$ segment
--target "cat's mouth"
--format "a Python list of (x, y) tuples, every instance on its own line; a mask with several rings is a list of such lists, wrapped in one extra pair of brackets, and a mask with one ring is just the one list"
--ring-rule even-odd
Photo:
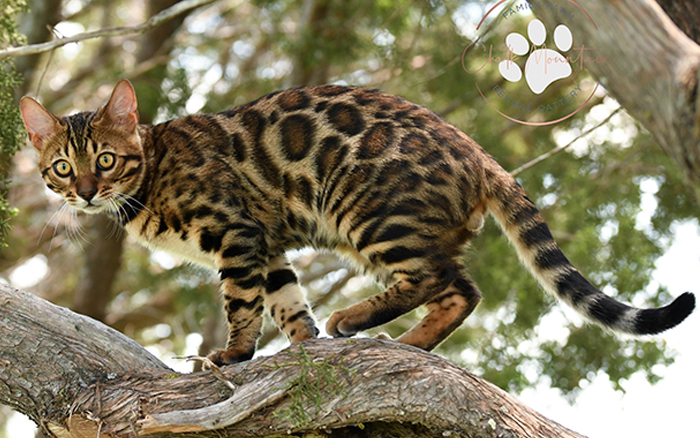
[(89, 214), (96, 214), (100, 213), (104, 211), (104, 206), (89, 203), (81, 208), (83, 211)]
[(81, 200), (76, 206), (74, 203), (73, 207), (86, 213), (91, 214), (98, 214), (103, 212), (106, 208), (105, 204), (99, 203), (94, 203), (94, 199), (89, 201)]

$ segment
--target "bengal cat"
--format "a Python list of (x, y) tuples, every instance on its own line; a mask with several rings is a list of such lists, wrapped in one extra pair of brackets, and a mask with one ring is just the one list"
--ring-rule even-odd
[(293, 343), (318, 336), (317, 327), (295, 273), (285, 255), (287, 250), (309, 246), (336, 251), (364, 272), (373, 274), (387, 290), (346, 309), (334, 312), (326, 324), (328, 334), (342, 338), (388, 322), (421, 305), (427, 305), (427, 317), (397, 340), (429, 351), (441, 342), (472, 312), (482, 297), (460, 261), (464, 246), (480, 232), (486, 215), (491, 212), (515, 247), (521, 259), (545, 289), (603, 327), (633, 334), (655, 334), (681, 323), (695, 307), (694, 294), (685, 292), (667, 307), (645, 310), (629, 307), (601, 293), (575, 269), (556, 244), (540, 212), (513, 177), (469, 137), (426, 108), (376, 90), (333, 85), (298, 88), (277, 92), (221, 113), (191, 115), (153, 126), (139, 124), (136, 95), (129, 81), (118, 82), (107, 105), (97, 110), (56, 118), (29, 96), (21, 100), (22, 116), (32, 144), (39, 152), (39, 168), (48, 187), (65, 198), (72, 207), (91, 214), (108, 213), (142, 244), (170, 252), (193, 263), (219, 270), (230, 332), (226, 349), (214, 351), (209, 357), (217, 365), (249, 360), (254, 354), (265, 307)]

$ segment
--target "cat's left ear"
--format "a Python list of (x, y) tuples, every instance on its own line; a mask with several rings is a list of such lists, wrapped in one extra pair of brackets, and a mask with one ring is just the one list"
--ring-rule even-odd
[(103, 117), (107, 119), (112, 125), (119, 127), (127, 132), (133, 132), (138, 124), (139, 118), (137, 107), (137, 102), (134, 88), (128, 80), (124, 79), (116, 85), (108, 102), (104, 110)]

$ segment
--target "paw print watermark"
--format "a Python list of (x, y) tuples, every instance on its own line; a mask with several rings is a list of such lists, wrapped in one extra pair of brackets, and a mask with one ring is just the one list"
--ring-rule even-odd
[(531, 46), (522, 34), (515, 32), (509, 34), (504, 40), (509, 52), (522, 56), (528, 55), (524, 68), (525, 74), (517, 63), (509, 59), (503, 60), (497, 66), (502, 77), (511, 82), (519, 82), (524, 75), (527, 85), (534, 94), (541, 94), (555, 81), (569, 77), (573, 70), (566, 57), (559, 52), (568, 52), (573, 46), (573, 36), (570, 30), (566, 25), (560, 24), (555, 28), (553, 38), (555, 45), (559, 51), (550, 49), (545, 44), (547, 35), (545, 26), (539, 19), (534, 19), (528, 24), (527, 32)]
[[(591, 62), (601, 63), (609, 61), (595, 55), (595, 48), (589, 47), (575, 35), (572, 29), (588, 26), (597, 29), (593, 20), (574, 0), (547, 1), (533, 0), (521, 0), (515, 3), (502, 0), (492, 7), (486, 7), (487, 12), (476, 27), (477, 35), (462, 53), (462, 66), (466, 72), (476, 77), (475, 85), (479, 93), (492, 109), (513, 122), (536, 126), (553, 124), (566, 119), (580, 111), (593, 96), (599, 85), (588, 78), (584, 70), (585, 64)], [(552, 30), (547, 28), (542, 21), (534, 17), (537, 8), (547, 9), (559, 14), (559, 24)]]

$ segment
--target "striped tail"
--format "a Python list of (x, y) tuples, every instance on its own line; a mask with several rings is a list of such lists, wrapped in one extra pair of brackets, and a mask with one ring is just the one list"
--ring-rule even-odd
[(490, 210), (516, 249), (520, 258), (547, 291), (569, 304), (586, 318), (614, 331), (638, 335), (659, 333), (678, 325), (692, 312), (695, 306), (695, 296), (689, 292), (684, 293), (667, 306), (653, 309), (639, 309), (623, 304), (604, 294), (583, 277), (569, 261), (555, 242), (540, 212), (526, 194), (523, 188), (508, 174), (498, 187), (493, 187), (488, 203)]

